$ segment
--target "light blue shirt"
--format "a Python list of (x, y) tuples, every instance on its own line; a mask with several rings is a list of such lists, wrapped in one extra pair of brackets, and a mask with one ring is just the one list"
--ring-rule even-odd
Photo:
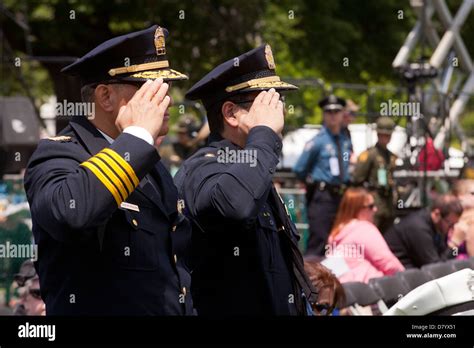
[[(305, 180), (309, 174), (315, 182), (325, 182), (332, 185), (338, 185), (344, 183), (348, 183), (350, 179), (349, 172), (349, 164), (351, 144), (351, 140), (342, 133), (335, 135), (331, 133), (329, 129), (323, 126), (318, 134), (306, 144), (302, 154), (293, 168), (293, 170), (300, 180)], [(339, 138), (340, 148), (342, 152), (343, 182), (341, 182), (339, 175), (334, 167), (337, 167), (340, 171), (338, 159), (338, 149), (336, 139)]]

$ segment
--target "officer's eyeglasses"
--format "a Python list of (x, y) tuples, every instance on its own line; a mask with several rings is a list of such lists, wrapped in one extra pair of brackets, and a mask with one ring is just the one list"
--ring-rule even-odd
[(110, 80), (112, 81), (108, 81), (101, 83), (95, 83), (90, 85), (91, 88), (96, 88), (99, 84), (103, 84), (110, 85), (116, 84), (131, 85), (136, 87), (139, 89), (141, 88), (146, 81), (128, 81), (114, 80)]
[(129, 85), (137, 87), (137, 89), (140, 89), (143, 85), (146, 82), (144, 81), (136, 81), (138, 82), (132, 81), (112, 81), (114, 82), (109, 82), (106, 84), (120, 84)]
[[(250, 104), (250, 105), (254, 103), (255, 98), (252, 99), (242, 100), (231, 101), (235, 104), (242, 105), (246, 104)], [(285, 105), (285, 96), (281, 95), (280, 96), (279, 100), (282, 101), (284, 107)]]

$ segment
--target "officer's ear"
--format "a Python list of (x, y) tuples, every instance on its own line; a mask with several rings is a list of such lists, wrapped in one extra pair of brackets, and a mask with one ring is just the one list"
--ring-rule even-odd
[(229, 125), (230, 127), (234, 128), (238, 127), (239, 123), (235, 112), (236, 106), (233, 102), (227, 101), (225, 102), (224, 102), (221, 108), (221, 111), (223, 118), (224, 123)]
[(99, 84), (95, 89), (94, 96), (95, 94), (95, 103), (102, 109), (107, 112), (113, 112), (114, 110), (114, 95), (113, 97), (114, 91), (112, 87), (111, 89), (111, 85)]

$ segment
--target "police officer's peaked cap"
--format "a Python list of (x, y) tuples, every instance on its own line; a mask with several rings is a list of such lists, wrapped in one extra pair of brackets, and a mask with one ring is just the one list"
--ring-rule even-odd
[(334, 95), (330, 95), (326, 97), (319, 101), (318, 105), (325, 111), (334, 110), (341, 110), (346, 106), (346, 102), (345, 100)]
[(281, 91), (298, 89), (297, 87), (289, 83), (282, 81), (276, 73), (276, 67), (272, 52), (270, 45), (265, 44), (219, 65), (205, 76), (187, 91), (186, 98), (192, 100), (200, 99), (207, 105), (223, 100), (233, 95), (257, 91), (268, 90), (271, 88)]
[(168, 30), (157, 25), (155, 25), (147, 29), (122, 35), (111, 39), (101, 44), (70, 65), (62, 69), (62, 72), (72, 75), (80, 76), (83, 85), (97, 83), (118, 82), (122, 81), (141, 82), (151, 79), (163, 78), (165, 81), (174, 80), (184, 80), (188, 78), (187, 76), (170, 68), (166, 53), (166, 39), (168, 36)]
[(384, 134), (392, 134), (395, 128), (395, 123), (391, 118), (386, 116), (382, 116), (377, 119), (376, 123), (376, 127), (377, 133)]

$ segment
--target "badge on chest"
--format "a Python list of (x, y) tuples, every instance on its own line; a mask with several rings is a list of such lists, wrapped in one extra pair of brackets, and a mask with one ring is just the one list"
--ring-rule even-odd
[(122, 202), (120, 205), (120, 207), (124, 209), (133, 211), (138, 212), (140, 212), (139, 206), (137, 205), (126, 202)]

